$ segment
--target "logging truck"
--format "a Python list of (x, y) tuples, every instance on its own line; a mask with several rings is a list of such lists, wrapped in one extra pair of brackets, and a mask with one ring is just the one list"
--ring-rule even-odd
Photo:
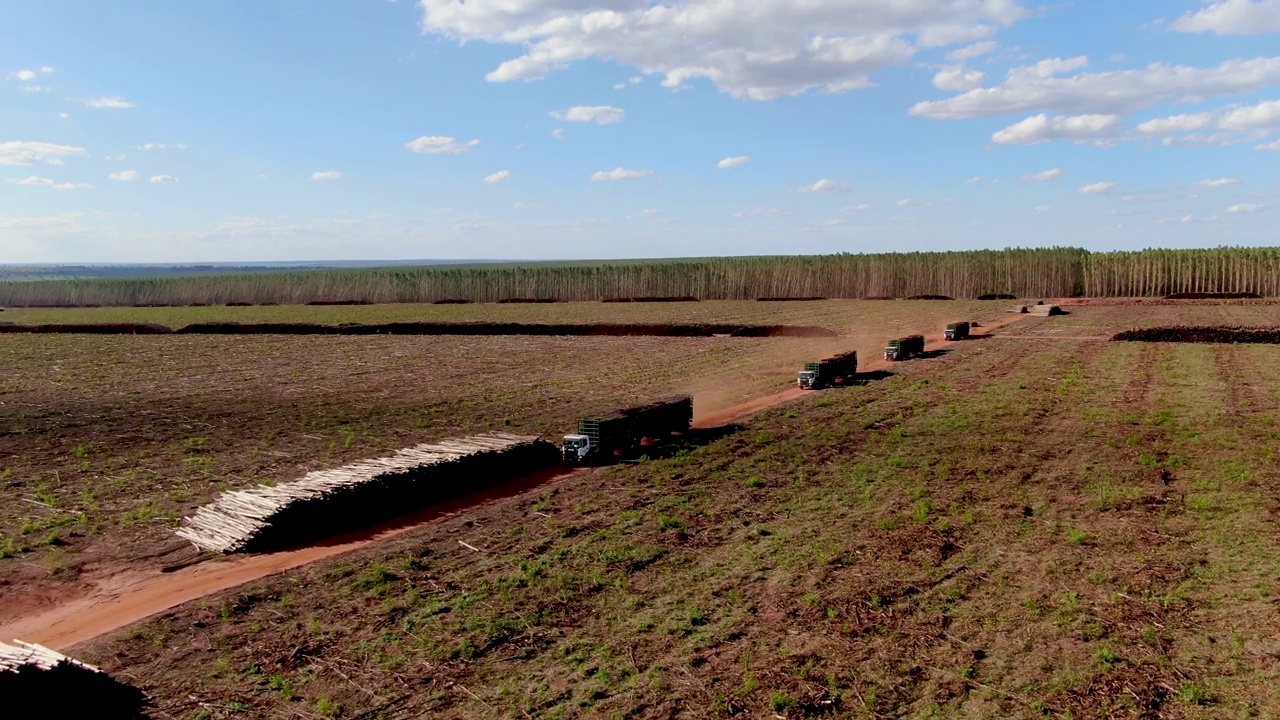
[(947, 325), (945, 331), (945, 339), (951, 341), (967, 339), (970, 335), (971, 323), (967, 322), (952, 323)]
[(922, 335), (912, 335), (906, 337), (890, 340), (884, 351), (885, 360), (898, 361), (909, 359), (924, 352), (924, 339)]
[(797, 376), (798, 386), (802, 389), (817, 389), (846, 384), (853, 381), (857, 368), (857, 355), (855, 350), (826, 358), (816, 362), (806, 363)]
[(647, 440), (660, 442), (670, 439), (673, 434), (687, 432), (692, 424), (692, 397), (682, 395), (639, 406), (623, 409), (604, 415), (579, 419), (577, 433), (564, 435), (562, 451), (564, 463), (575, 465), (607, 462), (616, 457), (624, 456), (642, 445)]

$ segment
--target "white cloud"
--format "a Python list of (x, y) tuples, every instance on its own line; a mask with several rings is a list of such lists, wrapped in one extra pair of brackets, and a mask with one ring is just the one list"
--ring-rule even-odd
[(115, 173), (111, 173), (108, 177), (112, 180), (117, 181), (127, 182), (135, 180), (139, 177), (139, 173), (135, 170), (127, 170)]
[(1255, 150), (1270, 151), (1275, 151), (1280, 152), (1280, 140), (1265, 144), (1262, 144), (1255, 146)]
[(819, 192), (845, 192), (849, 189), (839, 182), (829, 179), (820, 179), (811, 185), (803, 186), (795, 189), (796, 192), (806, 193)]
[(1028, 182), (1044, 182), (1059, 179), (1065, 175), (1065, 170), (1059, 167), (1055, 167), (1045, 171), (1024, 176), (1021, 179)]
[(32, 85), (25, 85), (18, 88), (19, 91), (25, 93), (46, 93), (51, 91), (50, 86)]
[(965, 179), (965, 184), (973, 185), (980, 184), (984, 182), (984, 178), (981, 176), (974, 176), (966, 180)]
[(335, 181), (341, 179), (344, 174), (340, 171), (321, 171), (313, 172), (309, 178), (313, 181)]
[(628, 84), (624, 83), (617, 83), (612, 87), (616, 90), (621, 90), (626, 88)]
[(90, 98), (82, 101), (84, 105), (92, 108), (113, 109), (126, 109), (135, 107), (135, 104), (117, 96), (113, 97)]
[(847, 214), (854, 214), (867, 211), (873, 209), (873, 205), (865, 203), (847, 207), (841, 211)]
[(743, 165), (750, 162), (752, 158), (746, 155), (742, 156), (726, 157), (717, 163), (717, 169), (729, 169)]
[(1032, 212), (1040, 213), (1052, 211), (1052, 207), (1048, 205), (1039, 205), (1032, 208), (1031, 209)]
[(62, 164), (63, 158), (86, 155), (86, 149), (73, 146), (39, 142), (25, 142), (14, 141), (0, 143), (0, 165), (30, 165), (39, 163)]
[(40, 66), (40, 72), (45, 74), (49, 74), (54, 72), (54, 68), (50, 66)]
[(511, 173), (505, 169), (486, 176), (482, 179), (485, 183), (494, 184), (503, 182), (507, 180), (511, 177)]
[(68, 119), (71, 117), (69, 113), (61, 112), (57, 115), (62, 119)]
[(1116, 115), (1085, 115), (1066, 117), (1041, 114), (1026, 119), (994, 133), (991, 139), (997, 144), (1036, 144), (1058, 140), (1066, 140), (1079, 144), (1092, 142), (1104, 144), (1113, 140), (1117, 134), (1120, 121)]
[(590, 176), (590, 180), (594, 182), (604, 182), (645, 178), (653, 173), (649, 170), (627, 169), (619, 167), (609, 171), (599, 171)]
[(568, 122), (585, 123), (594, 123), (601, 125), (613, 124), (623, 121), (626, 110), (611, 106), (576, 106), (562, 111), (557, 111), (550, 113), (550, 117)]
[(1234, 178), (1216, 178), (1214, 179), (1205, 179), (1194, 184), (1198, 187), (1213, 188), (1240, 184), (1241, 180)]
[(183, 143), (168, 144), (164, 143), (147, 143), (138, 147), (138, 149), (147, 150), (145, 151), (172, 149), (177, 150), (185, 150), (189, 147)]
[(1173, 29), (1182, 32), (1212, 32), (1222, 35), (1250, 35), (1280, 32), (1280, 0), (1209, 0), (1209, 6), (1194, 13), (1189, 13), (1180, 18), (1172, 24)]
[(49, 187), (55, 190), (91, 189), (92, 185), (85, 183), (60, 183), (48, 178), (32, 176), (16, 180), (10, 180), (10, 182), (18, 185), (33, 186), (40, 186)]
[(985, 72), (967, 69), (962, 65), (946, 66), (938, 72), (933, 79), (933, 84), (939, 89), (951, 91), (959, 91), (970, 90), (980, 87), (986, 76)]
[(1212, 111), (1155, 118), (1136, 125), (1135, 136), (1162, 140), (1166, 144), (1190, 142), (1229, 144), (1267, 136), (1280, 131), (1280, 100), (1261, 101), (1254, 105), (1235, 105)]
[(644, 78), (643, 76), (634, 76), (629, 79), (629, 84), (634, 85), (639, 84), (643, 82)]
[(562, 128), (556, 128), (551, 131), (552, 137), (558, 140), (565, 138), (565, 130)]
[(1111, 115), (1132, 113), (1162, 102), (1187, 103), (1201, 102), (1209, 98), (1252, 92), (1280, 82), (1280, 57), (1228, 60), (1211, 69), (1156, 63), (1142, 69), (1062, 75), (1087, 66), (1087, 57), (1068, 58), (1051, 58), (1032, 65), (1011, 69), (1001, 85), (973, 90), (943, 100), (919, 102), (910, 109), (910, 114), (940, 119), (959, 119), (1044, 111), (1082, 115)]
[(460, 144), (455, 138), (447, 136), (423, 136), (406, 144), (407, 149), (417, 153), (432, 154), (460, 154), (468, 152), (471, 148), (479, 144), (480, 140), (476, 139)]
[(1253, 213), (1261, 212), (1265, 210), (1265, 206), (1258, 204), (1252, 204), (1247, 203), (1234, 205), (1228, 208), (1227, 212), (1232, 214)]
[(816, 222), (803, 228), (803, 232), (818, 232), (829, 229), (848, 225), (848, 221), (841, 219), (832, 219), (830, 220)]
[(1113, 189), (1119, 185), (1113, 182), (1098, 182), (1092, 184), (1086, 185), (1079, 188), (1079, 193), (1084, 194), (1104, 194), (1108, 193)]
[(945, 58), (953, 62), (961, 62), (979, 57), (993, 52), (997, 47), (997, 42), (988, 40), (972, 44), (948, 53)]
[(896, 205), (899, 207), (928, 207), (932, 206), (932, 203), (914, 200), (910, 198), (904, 198), (897, 201)]
[(785, 0), (422, 0), (424, 31), (462, 41), (476, 40), (519, 47), (523, 54), (498, 66), (486, 78), (496, 82), (539, 79), (589, 57), (638, 68), (646, 74), (663, 74), (663, 86), (676, 89), (695, 79), (705, 79), (734, 97), (765, 100), (817, 89), (834, 94), (870, 85), (870, 75), (885, 67), (907, 63), (919, 50), (981, 40), (1029, 15), (1016, 0), (863, 0), (851, 6), (848, 0), (812, 0), (799, 4)]
[(178, 178), (168, 175), (157, 175), (150, 178), (149, 182), (155, 184), (164, 184), (175, 183), (179, 182)]
[(33, 71), (24, 69), (9, 73), (6, 79), (15, 79), (24, 82), (29, 82), (34, 80), (38, 75)]
[(1177, 218), (1166, 218), (1157, 220), (1155, 224), (1171, 224), (1175, 223), (1182, 224), (1186, 224), (1202, 222), (1217, 219), (1214, 217), (1207, 218), (1202, 220), (1198, 218), (1193, 214), (1188, 214)]
[(783, 209), (761, 206), (748, 211), (735, 213), (733, 217), (738, 218), (773, 217), (786, 217), (791, 214)]

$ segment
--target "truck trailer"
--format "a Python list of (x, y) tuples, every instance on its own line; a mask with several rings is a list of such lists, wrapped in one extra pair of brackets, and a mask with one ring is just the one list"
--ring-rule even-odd
[(945, 331), (945, 339), (951, 341), (967, 339), (970, 335), (971, 323), (967, 322), (952, 323), (947, 325)]
[(683, 433), (689, 430), (693, 418), (692, 397), (681, 395), (639, 406), (623, 409), (604, 415), (579, 419), (577, 433), (563, 436), (563, 459), (566, 464), (583, 464), (607, 462), (617, 456), (625, 455), (641, 445), (645, 439), (662, 441), (669, 438), (674, 433)]
[(817, 362), (806, 363), (803, 370), (798, 373), (797, 379), (799, 387), (803, 389), (818, 389), (851, 383), (855, 376), (857, 369), (857, 355), (855, 350), (823, 359)]
[(924, 337), (920, 335), (912, 335), (897, 339), (890, 340), (884, 351), (885, 360), (898, 361), (909, 359), (924, 352)]

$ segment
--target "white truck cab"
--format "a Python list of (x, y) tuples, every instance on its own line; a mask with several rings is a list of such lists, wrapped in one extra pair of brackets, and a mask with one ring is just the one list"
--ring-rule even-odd
[(807, 371), (800, 371), (797, 376), (798, 380), (798, 386), (803, 389), (811, 389), (817, 376), (817, 372), (805, 370)]
[(587, 455), (592, 449), (590, 439), (587, 435), (577, 434), (565, 435), (563, 441), (563, 457), (565, 461), (579, 461)]

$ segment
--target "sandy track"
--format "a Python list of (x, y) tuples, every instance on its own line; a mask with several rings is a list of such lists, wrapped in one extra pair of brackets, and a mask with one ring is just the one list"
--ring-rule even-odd
[[(89, 593), (20, 617), (0, 627), (0, 639), (18, 638), (63, 650), (190, 601), (321, 560), (366, 547), (444, 517), (551, 482), (591, 471), (558, 467), (424, 510), (366, 530), (339, 536), (295, 550), (262, 555), (236, 555), (196, 563), (167, 572), (159, 568), (147, 570), (102, 567), (85, 572), (92, 587)], [(713, 427), (748, 418), (755, 413), (806, 396), (810, 391), (793, 388), (694, 417), (694, 427)], [(1011, 314), (984, 324), (978, 338), (1032, 315)], [(948, 345), (942, 332), (926, 335), (926, 351), (940, 349)], [(886, 369), (894, 363), (879, 359), (860, 365), (859, 371), (869, 372)]]

